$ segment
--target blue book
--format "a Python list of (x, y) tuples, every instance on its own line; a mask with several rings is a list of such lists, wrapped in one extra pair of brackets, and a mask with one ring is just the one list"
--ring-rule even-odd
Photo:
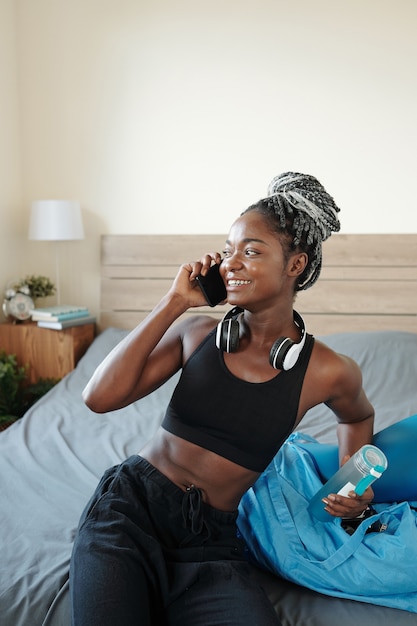
[(77, 319), (83, 317), (89, 316), (90, 314), (89, 310), (84, 310), (86, 311), (82, 311), (56, 315), (48, 316), (38, 315), (34, 313), (32, 316), (32, 321), (48, 321), (53, 322), (64, 321), (72, 319)]
[(87, 307), (78, 307), (67, 305), (61, 305), (63, 306), (58, 306), (46, 308), (36, 308), (31, 310), (32, 321), (39, 321), (43, 320), (48, 321), (60, 321), (90, 315), (90, 313)]
[(59, 321), (42, 320), (37, 322), (38, 327), (45, 328), (60, 330), (80, 325), (96, 323), (96, 317), (91, 315)]

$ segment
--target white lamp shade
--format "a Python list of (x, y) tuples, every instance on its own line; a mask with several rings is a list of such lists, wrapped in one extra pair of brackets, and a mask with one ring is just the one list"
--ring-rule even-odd
[(80, 206), (79, 202), (75, 201), (61, 200), (41, 200), (32, 202), (31, 209), (29, 232), (29, 240), (75, 240), (84, 238), (84, 232)]

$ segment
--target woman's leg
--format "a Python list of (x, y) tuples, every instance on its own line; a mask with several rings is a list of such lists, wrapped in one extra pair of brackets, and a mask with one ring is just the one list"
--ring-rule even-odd
[(128, 468), (123, 464), (106, 472), (80, 521), (79, 531), (74, 544), (70, 570), (70, 585), (73, 626), (131, 626), (164, 623), (158, 591), (160, 587), (159, 578), (164, 576), (165, 566), (159, 544), (152, 535), (152, 526), (145, 506), (141, 504), (142, 498)]
[(103, 542), (104, 534), (99, 538), (95, 529), (92, 533), (83, 531), (79, 536), (75, 545), (71, 565), (70, 582), (73, 626), (138, 626), (145, 626), (159, 623), (152, 618), (149, 603), (150, 591), (145, 570), (136, 560), (133, 552), (127, 544), (109, 547), (107, 540)]
[(182, 509), (187, 528), (185, 536), (178, 549), (172, 551), (167, 566), (172, 582), (166, 604), (167, 623), (171, 626), (248, 626), (280, 626), (280, 622), (270, 601), (255, 574), (256, 570), (247, 562), (245, 546), (238, 533), (236, 524), (237, 512), (225, 512), (212, 508), (201, 500), (198, 489), (194, 488), (183, 496)]
[(181, 581), (181, 588), (186, 590), (167, 607), (167, 623), (171, 626), (225, 626), (280, 626), (281, 623), (266, 593), (257, 580), (251, 566), (244, 561), (210, 561), (202, 563), (177, 563), (175, 567), (176, 579)]

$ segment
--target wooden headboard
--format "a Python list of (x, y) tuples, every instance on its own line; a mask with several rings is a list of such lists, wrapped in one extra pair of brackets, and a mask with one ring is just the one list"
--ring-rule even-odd
[[(387, 330), (401, 330), (417, 332), (417, 234), (397, 235), (348, 235), (336, 234), (323, 244), (323, 269), (318, 282), (310, 289), (297, 295), (295, 307), (302, 315), (310, 332), (316, 335), (350, 331)], [(226, 237), (222, 235), (104, 235), (101, 241), (101, 295), (100, 330), (110, 326), (131, 329), (149, 312), (167, 290), (181, 263), (197, 259), (207, 251), (222, 251)], [(188, 314), (206, 312), (220, 319), (231, 306), (192, 309)]]

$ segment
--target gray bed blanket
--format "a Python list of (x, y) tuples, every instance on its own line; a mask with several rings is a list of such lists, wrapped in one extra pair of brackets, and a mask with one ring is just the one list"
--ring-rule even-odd
[[(127, 332), (117, 329), (108, 329), (99, 335), (75, 369), (28, 411), (24, 418), (0, 434), (0, 623), (4, 626), (69, 626), (68, 587), (68, 571), (72, 545), (80, 515), (104, 470), (138, 451), (153, 434), (162, 420), (167, 402), (176, 382), (176, 376), (149, 396), (125, 409), (106, 414), (94, 414), (82, 403), (81, 392), (96, 366)], [(363, 368), (365, 389), (376, 408), (377, 430), (417, 411), (417, 336), (406, 333), (359, 333), (330, 336), (323, 339), (338, 351), (353, 356)], [(388, 625), (417, 624), (417, 617), (407, 612), (366, 605), (362, 603), (325, 597), (260, 571), (284, 626), (317, 625), (333, 624), (336, 617), (339, 626), (358, 621), (368, 624)], [(301, 424), (302, 431), (324, 442), (336, 442), (335, 420), (325, 407), (317, 407), (306, 416)]]

